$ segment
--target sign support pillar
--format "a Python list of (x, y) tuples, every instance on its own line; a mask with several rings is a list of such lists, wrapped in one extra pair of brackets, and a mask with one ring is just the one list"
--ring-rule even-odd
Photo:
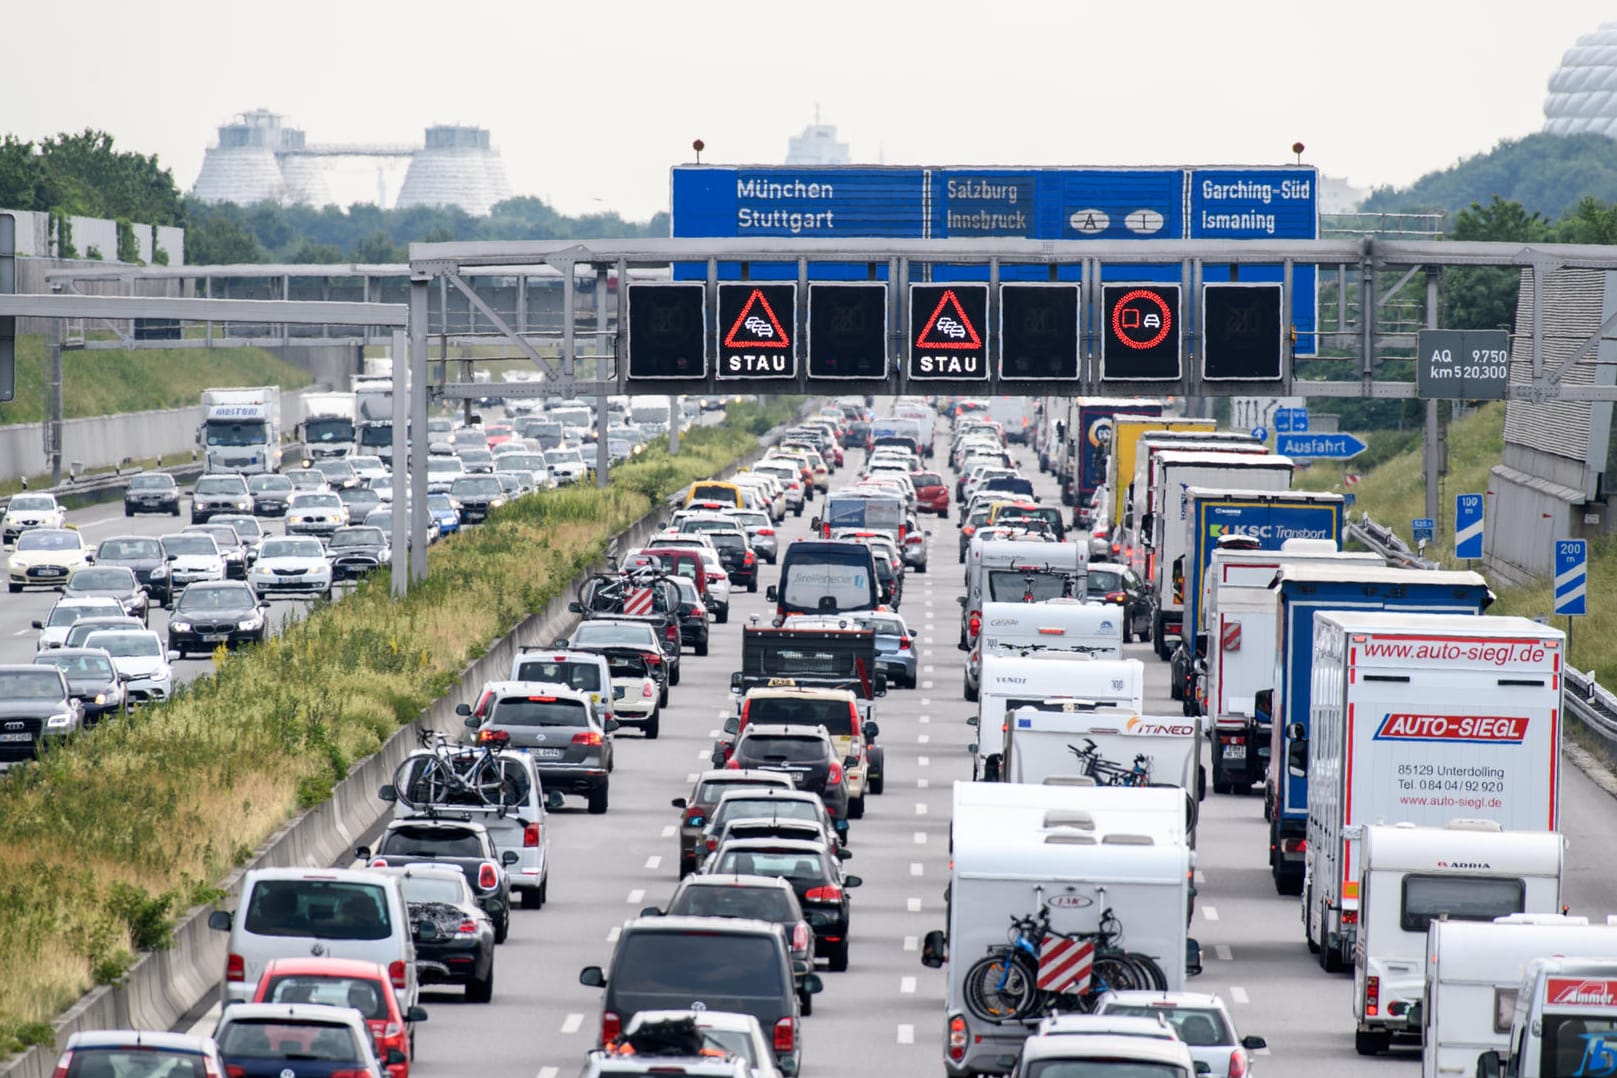
[[(1424, 402), (1425, 412), (1422, 462), (1425, 487), (1425, 515), (1437, 522), (1438, 530), (1442, 528), (1440, 516), (1440, 491), (1442, 462), (1440, 422), (1437, 399), (1429, 398)], [(1425, 322), (1428, 329), (1437, 329), (1438, 283), (1435, 274), (1428, 269), (1426, 276)]]
[(47, 391), (47, 415), (45, 437), (45, 444), (52, 477), (51, 482), (52, 488), (60, 485), (62, 476), (63, 438), (64, 429), (63, 420), (63, 334), (60, 320), (52, 319), (48, 337), (49, 367)]
[[(597, 267), (595, 289), (595, 312), (597, 331), (594, 378), (599, 382), (605, 382), (607, 375), (606, 368), (609, 339), (606, 330), (608, 315), (607, 309), (608, 275), (604, 267)], [(609, 483), (610, 456), (608, 434), (610, 422), (608, 411), (608, 397), (603, 394), (595, 397), (597, 435), (596, 486), (604, 489)], [(619, 278), (619, 287), (623, 286), (624, 280)]]
[[(408, 455), (409, 488), (407, 501), (410, 527), (410, 540), (407, 554), (409, 566), (409, 583), (414, 584), (427, 576), (427, 536), (428, 524), (427, 487), (427, 400), (428, 320), (431, 277), (412, 276), (409, 292), (409, 369), (411, 381), (409, 389), (409, 436), (414, 448)], [(472, 381), (468, 370), (465, 381)]]

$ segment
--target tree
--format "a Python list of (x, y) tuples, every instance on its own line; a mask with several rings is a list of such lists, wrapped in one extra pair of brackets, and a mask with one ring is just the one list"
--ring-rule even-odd
[(240, 208), (230, 204), (209, 206), (192, 201), (187, 207), (188, 225), (186, 235), (186, 262), (195, 265), (223, 265), (268, 262), (268, 253), (244, 222)]
[(1504, 140), (1491, 150), (1463, 160), (1446, 169), (1430, 172), (1405, 189), (1378, 189), (1365, 201), (1364, 210), (1387, 212), (1447, 212), (1452, 219), (1473, 204), (1497, 197), (1524, 205), (1554, 221), (1575, 208), (1583, 197), (1593, 197), (1608, 201), (1617, 200), (1617, 140), (1594, 134), (1567, 136), (1539, 133), (1516, 140)]
[(334, 244), (318, 243), (306, 238), (301, 243), (288, 257), (288, 262), (300, 264), (336, 264), (345, 262), (343, 250)]
[[(1447, 300), (1445, 325), (1451, 328), (1514, 328), (1520, 277), (1519, 270), (1502, 267), (1453, 268), (1444, 272)], [(1529, 211), (1519, 202), (1505, 200), (1496, 194), (1487, 205), (1474, 202), (1455, 218), (1452, 235), (1456, 240), (1534, 243), (1551, 239), (1551, 225), (1540, 213)]]
[(408, 254), (405, 248), (392, 242), (383, 231), (377, 231), (364, 239), (354, 248), (353, 261), (360, 264), (373, 265), (399, 264), (407, 261)]

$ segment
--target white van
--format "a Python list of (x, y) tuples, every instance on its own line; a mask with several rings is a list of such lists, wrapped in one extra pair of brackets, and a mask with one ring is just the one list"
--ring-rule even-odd
[(513, 659), (508, 681), (546, 682), (564, 685), (581, 692), (588, 693), (603, 727), (614, 715), (610, 667), (607, 657), (599, 653), (531, 645), (523, 647)]
[(1418, 1016), (1411, 1017), (1411, 1025), (1422, 1034), (1422, 1078), (1470, 1078), (1476, 1071), (1479, 1054), (1508, 1050), (1518, 989), (1531, 960), (1547, 955), (1574, 955), (1617, 960), (1617, 925), (1593, 924), (1584, 916), (1518, 914), (1488, 922), (1435, 921), (1429, 926), (1425, 951), (1424, 988)]
[(221, 991), (221, 1005), (250, 1001), (266, 964), (273, 959), (302, 957), (310, 954), (375, 962), (387, 968), (402, 1009), (418, 1004), (419, 984), (411, 924), (401, 886), (396, 878), (365, 870), (298, 868), (254, 869), (245, 874), (236, 911), (215, 910), (209, 917), (209, 928), (230, 932), (226, 965)]
[(1071, 653), (1051, 652), (1015, 653), (997, 652), (984, 656), (981, 690), (976, 721), (980, 740), (974, 749), (973, 777), (997, 782), (1002, 771), (1004, 735), (1009, 712), (1019, 706), (1040, 704), (1046, 701), (1071, 701), (1092, 710), (1124, 710), (1136, 715), (1144, 710), (1144, 665), (1138, 660), (1102, 660)]
[(990, 601), (983, 604), (978, 645), (969, 651), (965, 664), (965, 683), (968, 697), (978, 692), (982, 653), (999, 648), (1041, 650), (1076, 653), (1107, 659), (1123, 659), (1124, 609), (1118, 605), (1086, 602), (1080, 597), (1062, 597), (1031, 603)]
[(1565, 841), (1557, 832), (1505, 831), (1493, 820), (1454, 819), (1444, 826), (1370, 825), (1363, 828), (1359, 888), (1359, 929), (1353, 953), (1355, 1045), (1359, 1055), (1373, 1055), (1389, 1048), (1392, 1035), (1407, 1032), (1409, 1015), (1426, 984), (1423, 954), (1428, 928), (1435, 921), (1488, 921), (1513, 914), (1552, 914), (1559, 913)]
[(1489, 1052), (1478, 1055), (1476, 1078), (1497, 1078), (1504, 1073), (1514, 1078), (1560, 1078), (1564, 1076), (1599, 1078), (1617, 1073), (1617, 960), (1585, 957), (1534, 958), (1519, 986), (1507, 1052)]

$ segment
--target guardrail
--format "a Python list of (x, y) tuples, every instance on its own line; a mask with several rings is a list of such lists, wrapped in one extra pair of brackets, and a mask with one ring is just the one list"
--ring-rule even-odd
[[(1568, 666), (1564, 673), (1564, 711), (1601, 738), (1606, 746), (1608, 758), (1617, 760), (1617, 695), (1599, 685), (1592, 672), (1582, 673)], [(1347, 538), (1357, 542), (1396, 565), (1411, 568), (1432, 570), (1440, 568), (1439, 563), (1417, 556), (1393, 530), (1377, 523), (1365, 512), (1358, 523), (1349, 520), (1345, 528)]]
[[(28, 493), (53, 493), (62, 501), (77, 501), (88, 503), (111, 500), (120, 496), (130, 479), (137, 471), (118, 473), (99, 473), (81, 480), (70, 480), (57, 486), (44, 488)], [(183, 484), (196, 478), (202, 474), (201, 462), (189, 461), (182, 464), (149, 470), (164, 471), (174, 476), (176, 482)], [(0, 500), (0, 514), (4, 513), (10, 502), (12, 496), (2, 496)]]

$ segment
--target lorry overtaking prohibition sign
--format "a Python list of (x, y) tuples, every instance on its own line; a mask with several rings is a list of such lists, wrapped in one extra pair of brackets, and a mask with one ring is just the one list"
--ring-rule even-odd
[(1103, 285), (1102, 380), (1179, 380), (1181, 374), (1180, 288), (1176, 285)]

